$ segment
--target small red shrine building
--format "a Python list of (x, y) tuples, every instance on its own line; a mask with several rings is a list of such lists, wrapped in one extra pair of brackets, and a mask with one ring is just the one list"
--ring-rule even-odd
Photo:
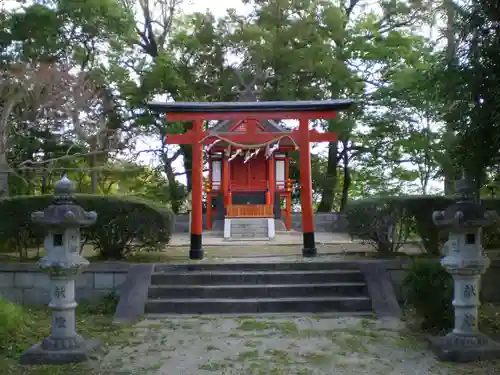
[[(283, 219), (287, 229), (291, 230), (291, 200), (292, 188), (295, 182), (289, 179), (290, 152), (298, 148), (293, 139), (287, 135), (290, 131), (274, 120), (227, 120), (221, 121), (207, 131), (215, 139), (206, 149), (209, 168), (208, 179), (205, 185), (205, 189), (207, 200), (207, 229), (211, 229), (214, 221), (226, 218), (268, 218)], [(258, 144), (249, 142), (244, 144), (232, 142), (229, 138), (233, 133), (254, 134), (258, 133), (273, 135), (272, 141)]]

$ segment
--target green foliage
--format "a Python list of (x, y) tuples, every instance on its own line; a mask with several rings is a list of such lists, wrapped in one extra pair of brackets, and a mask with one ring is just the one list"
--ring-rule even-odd
[[(447, 239), (447, 233), (438, 229), (432, 219), (433, 212), (444, 210), (455, 202), (451, 197), (437, 196), (403, 196), (399, 197), (383, 197), (353, 201), (349, 203), (345, 212), (349, 224), (348, 231), (351, 236), (370, 242), (380, 252), (395, 251), (412, 235), (416, 235), (420, 240), (427, 254), (440, 255), (442, 247)], [(500, 249), (500, 230), (498, 226), (483, 229), (482, 245), (486, 249)], [(481, 200), (481, 203), (486, 210), (493, 210), (500, 214), (500, 199), (486, 198)], [(394, 222), (398, 223), (399, 229), (404, 228), (403, 232), (398, 232), (393, 244), (389, 246), (388, 240), (392, 236), (386, 237), (388, 226)]]
[(451, 328), (453, 324), (453, 308), (452, 304), (453, 296), (453, 285), (451, 275), (443, 268), (439, 262), (434, 260), (417, 259), (410, 262), (406, 276), (403, 282), (403, 286), (405, 298), (408, 305), (414, 308), (418, 316), (423, 319), (421, 328), (425, 330), (436, 330), (441, 331)]
[(450, 198), (441, 196), (412, 196), (404, 198), (404, 203), (408, 213), (411, 217), (415, 225), (415, 232), (419, 237), (426, 252), (430, 254), (438, 255), (440, 254), (442, 245), (446, 240), (447, 235), (439, 230), (432, 220), (433, 211), (442, 211), (452, 204), (454, 203)]
[(462, 3), (454, 21), (455, 33), (458, 37), (457, 49), (455, 60), (451, 63), (444, 59), (443, 70), (446, 73), (441, 76), (441, 94), (450, 103), (448, 117), (453, 126), (452, 130), (457, 133), (453, 156), (465, 171), (468, 177), (475, 181), (478, 189), (485, 181), (485, 173), (488, 166), (498, 170), (500, 153), (498, 146), (500, 139), (500, 111), (497, 104), (500, 99), (500, 64), (498, 58), (500, 51), (500, 30), (498, 26), (498, 9), (488, 2), (474, 1)]
[(374, 246), (376, 250), (384, 254), (393, 253), (397, 251), (401, 246), (405, 244), (411, 232), (412, 226), (412, 220), (405, 207), (404, 200), (390, 197), (386, 198), (380, 198), (368, 199), (349, 202), (344, 212), (348, 223), (348, 233), (353, 238), (358, 238)]
[(18, 351), (20, 345), (23, 345), (23, 341), (28, 331), (30, 321), (29, 317), (21, 306), (19, 306), (6, 300), (0, 295), (0, 352)]
[[(437, 196), (424, 196), (422, 197), (407, 197), (405, 203), (409, 210), (415, 221), (415, 228), (427, 253), (436, 255), (440, 254), (440, 250), (447, 239), (447, 233), (438, 230), (432, 219), (432, 213), (435, 211), (442, 211), (454, 203), (453, 199), (449, 197)], [(500, 228), (497, 226), (483, 228), (482, 239), (482, 244), (485, 249), (500, 249)], [(486, 198), (481, 200), (481, 205), (487, 210), (495, 211), (500, 214), (500, 199)]]
[[(46, 61), (63, 62), (93, 75), (110, 95), (115, 107), (104, 116), (110, 128), (121, 130), (120, 136), (128, 146), (136, 143), (139, 135), (149, 139), (164, 139), (165, 134), (185, 132), (189, 126), (185, 123), (169, 124), (160, 116), (144, 110), (144, 103), (159, 94), (172, 101), (231, 101), (240, 87), (234, 73), (237, 69), (246, 79), (260, 72), (267, 72), (254, 82), (263, 100), (298, 100), (351, 98), (359, 100), (356, 108), (329, 121), (316, 121), (313, 126), (338, 133), (339, 141), (331, 144), (328, 154), (313, 158), (313, 181), (314, 197), (323, 212), (343, 207), (348, 197), (392, 196), (407, 193), (429, 194), (434, 179), (457, 167), (447, 151), (456, 145), (442, 134), (460, 132), (456, 158), (470, 171), (483, 169), (483, 164), (495, 168), (498, 163), (498, 105), (498, 82), (490, 77), (497, 77), (498, 31), (492, 27), (493, 11), (478, 3), (457, 13), (460, 22), (447, 22), (455, 28), (450, 35), (458, 36), (458, 67), (441, 61), (440, 45), (414, 31), (414, 25), (435, 26), (430, 19), (451, 4), (415, 1), (381, 0), (375, 8), (356, 0), (349, 6), (334, 2), (272, 0), (244, 1), (251, 13), (243, 15), (231, 10), (219, 19), (209, 11), (185, 15), (171, 2), (156, 2), (154, 7), (137, 7), (134, 1), (101, 0), (20, 2), (17, 9), (9, 8), (0, 15), (1, 62), (5, 65), (28, 62), (36, 65)], [(52, 168), (86, 169), (104, 165), (115, 153), (100, 156), (94, 165), (85, 154), (90, 150), (75, 141), (68, 119), (46, 120), (27, 126), (13, 116), (7, 151), (9, 166), (17, 171), (9, 175), (11, 194), (48, 194), (53, 184)], [(182, 157), (185, 171), (191, 171), (190, 146), (180, 146), (180, 152), (163, 144), (148, 151), (160, 164), (156, 176), (70, 171), (80, 193), (119, 193), (147, 198), (169, 205), (177, 213), (187, 192), (174, 181), (183, 171), (173, 170), (172, 165)], [(84, 155), (48, 163), (43, 171), (17, 168), (36, 162), (38, 167), (47, 160), (63, 158), (69, 149)], [(435, 252), (439, 242), (429, 228), (420, 230), (426, 246)], [(102, 103), (97, 104), (81, 118), (102, 118)], [(244, 62), (241, 68), (233, 66), (233, 56)], [(496, 240), (494, 235), (484, 235), (488, 242)], [(471, 102), (471, 98), (482, 98), (481, 103)], [(446, 122), (447, 130), (435, 125)], [(296, 167), (292, 175), (299, 176)], [(187, 190), (191, 188), (188, 175)]]
[(348, 223), (348, 231), (351, 237), (357, 237), (370, 243), (379, 251), (384, 253), (397, 251), (408, 240), (411, 235), (418, 235), (427, 253), (438, 255), (443, 241), (442, 236), (432, 220), (432, 213), (437, 210), (442, 210), (449, 206), (452, 202), (449, 198), (437, 196), (403, 196), (399, 197), (383, 197), (353, 201), (349, 203), (345, 212)]
[(40, 248), (43, 242), (44, 232), (42, 228), (31, 222), (31, 213), (35, 211), (42, 210), (50, 203), (52, 197), (46, 196), (39, 196), (35, 197), (25, 196), (18, 196), (16, 197), (4, 198), (0, 200), (0, 215), (2, 218), (0, 226), (0, 251), (8, 253), (17, 253), (21, 259), (29, 258), (28, 251)]
[[(482, 244), (484, 249), (500, 249), (500, 226), (494, 226), (492, 227), (484, 228), (482, 232)], [(496, 198), (484, 198), (481, 200), (483, 207), (487, 210), (496, 211), (500, 216), (500, 199)]]
[[(148, 201), (124, 197), (88, 195), (78, 194), (75, 201), (88, 211), (94, 211), (98, 213), (97, 224), (83, 229), (82, 234), (83, 242), (93, 246), (103, 259), (122, 259), (133, 252), (140, 250), (160, 250), (170, 241), (173, 225), (173, 215), (170, 210)], [(17, 196), (0, 200), (0, 214), (2, 218), (0, 228), (0, 248), (5, 252), (16, 252), (22, 257), (27, 258), (29, 250), (43, 243), (44, 232), (41, 227), (32, 223), (30, 217), (32, 212), (42, 210), (51, 202), (53, 196)]]
[[(18, 364), (20, 354), (34, 344), (39, 342), (49, 334), (51, 315), (50, 309), (45, 306), (20, 306), (6, 300), (0, 296), (0, 362), (5, 374), (49, 374), (54, 375), (61, 374), (86, 374), (88, 369), (76, 368), (72, 365), (55, 368), (51, 366), (38, 366), (35, 370), (26, 372), (26, 368), (19, 368)], [(120, 335), (120, 329), (111, 324), (111, 316), (116, 311), (112, 308), (116, 305), (116, 295), (110, 294), (88, 302), (83, 302), (77, 307), (76, 322), (79, 332), (97, 339), (101, 339), (108, 344), (119, 341)]]
[(60, 30), (62, 23), (55, 11), (44, 5), (38, 4), (34, 4), (17, 13), (12, 14), (10, 21), (10, 42), (17, 41), (23, 41), (22, 48), (22, 53), (27, 60), (35, 59), (43, 60), (52, 58), (57, 55), (63, 46), (59, 43), (60, 39)]
[(119, 302), (119, 296), (116, 292), (111, 292), (93, 300), (87, 301), (81, 301), (78, 305), (77, 310), (77, 314), (105, 315), (113, 315)]

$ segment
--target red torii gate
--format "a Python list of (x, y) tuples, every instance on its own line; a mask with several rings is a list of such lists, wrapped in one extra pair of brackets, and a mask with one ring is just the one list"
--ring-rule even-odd
[(193, 127), (184, 134), (172, 134), (167, 136), (166, 144), (192, 144), (192, 205), (190, 250), (189, 255), (191, 259), (202, 259), (204, 255), (202, 247), (202, 212), (203, 164), (203, 145), (212, 144), (217, 138), (211, 136), (209, 131), (204, 130), (202, 121), (219, 120), (279, 120), (292, 119), (299, 120), (299, 126), (296, 130), (285, 133), (263, 133), (251, 132), (226, 134), (225, 138), (236, 143), (255, 144), (268, 142), (286, 135), (292, 138), (299, 148), (300, 158), (300, 191), (302, 215), (303, 247), (303, 257), (312, 257), (316, 255), (317, 250), (315, 245), (312, 192), (310, 142), (328, 142), (336, 140), (336, 134), (331, 132), (320, 133), (309, 129), (309, 120), (316, 119), (334, 119), (337, 111), (347, 109), (355, 102), (351, 100), (326, 100), (324, 101), (296, 101), (234, 102), (151, 102), (147, 104), (148, 108), (157, 111), (166, 113), (166, 121), (193, 121)]

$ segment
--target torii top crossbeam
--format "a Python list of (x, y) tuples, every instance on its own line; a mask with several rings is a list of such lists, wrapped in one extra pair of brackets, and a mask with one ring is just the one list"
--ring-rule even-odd
[[(355, 103), (351, 100), (326, 100), (324, 101), (278, 101), (256, 102), (220, 102), (216, 103), (200, 102), (152, 102), (147, 105), (150, 109), (166, 113), (166, 121), (193, 121), (193, 128), (184, 134), (173, 134), (167, 136), (167, 144), (192, 144), (192, 203), (190, 259), (203, 259), (202, 240), (203, 145), (213, 143), (212, 133), (203, 129), (203, 121), (210, 120), (276, 120), (295, 119), (299, 120), (299, 128), (287, 134), (298, 145), (300, 152), (300, 190), (302, 214), (303, 248), (303, 256), (316, 256), (314, 233), (311, 169), (310, 143), (333, 141), (337, 138), (334, 132), (319, 133), (309, 129), (309, 120), (316, 119), (334, 119), (337, 111), (347, 109)], [(275, 141), (276, 134), (269, 133), (257, 133), (253, 130), (242, 134), (233, 134), (229, 137), (231, 141), (249, 144)], [(282, 132), (277, 136), (284, 136)]]
[(275, 101), (253, 102), (217, 102), (213, 103), (207, 102), (150, 102), (147, 106), (153, 110), (166, 113), (168, 121), (206, 120), (233, 120), (249, 118), (254, 119), (270, 119), (274, 120), (295, 119), (305, 118), (310, 119), (328, 119), (335, 118), (337, 111), (348, 109), (355, 103), (351, 100), (327, 100), (323, 101)]

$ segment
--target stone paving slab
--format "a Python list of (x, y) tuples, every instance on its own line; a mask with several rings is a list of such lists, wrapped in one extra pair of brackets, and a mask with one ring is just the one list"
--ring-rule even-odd
[(408, 334), (400, 320), (394, 319), (376, 320), (364, 318), (339, 318), (315, 316), (254, 318), (250, 316), (230, 317), (205, 316), (184, 318), (151, 319), (140, 322), (129, 331), (129, 338), (120, 345), (109, 348), (107, 355), (92, 364), (96, 372), (116, 375), (135, 374), (162, 375), (231, 375), (235, 374), (256, 375), (358, 375), (362, 374), (405, 375), (439, 375), (464, 374), (458, 367), (440, 364), (427, 349), (424, 342)]
[[(267, 245), (303, 245), (302, 233), (296, 232), (280, 233), (276, 235), (276, 238), (271, 240), (265, 239), (252, 238), (248, 240), (227, 240), (210, 232), (205, 232), (203, 235), (203, 244), (206, 246), (255, 246), (256, 244)], [(315, 239), (318, 245), (341, 244), (352, 243), (352, 241), (348, 235), (343, 233), (337, 233), (317, 232), (315, 235)], [(179, 247), (188, 246), (190, 243), (190, 235), (187, 233), (174, 233), (169, 244), (169, 247)]]

